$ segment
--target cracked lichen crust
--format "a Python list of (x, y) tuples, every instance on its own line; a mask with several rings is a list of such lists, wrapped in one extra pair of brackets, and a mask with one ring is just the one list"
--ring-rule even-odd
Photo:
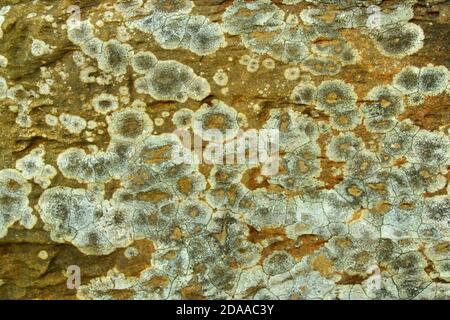
[(221, 28), (219, 24), (211, 22), (207, 17), (199, 15), (191, 15), (190, 12), (194, 6), (192, 1), (148, 1), (142, 11), (148, 15), (143, 18), (138, 19), (136, 18), (128, 23), (132, 28), (136, 28), (142, 32), (152, 34), (154, 39), (165, 49), (174, 50), (180, 48), (187, 49), (200, 56), (210, 55), (226, 45), (226, 42)]

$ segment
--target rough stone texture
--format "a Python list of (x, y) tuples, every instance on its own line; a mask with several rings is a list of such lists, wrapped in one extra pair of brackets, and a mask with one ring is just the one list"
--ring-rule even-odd
[[(37, 1), (3, 0), (0, 4), (0, 170), (14, 168), (32, 188), (18, 207), (11, 208), (18, 182), (0, 174), (0, 299), (75, 299), (79, 298), (150, 299), (280, 298), (285, 299), (450, 299), (450, 232), (449, 175), (450, 91), (448, 75), (450, 44), (449, 8), (447, 1), (244, 1), (194, 0), (190, 13), (190, 1), (137, 1), (92, 0), (70, 1)], [(174, 166), (166, 169), (168, 144), (160, 135), (177, 129), (175, 113), (183, 108), (191, 110), (204, 121), (204, 127), (221, 129), (229, 125), (226, 115), (245, 129), (271, 127), (280, 129), (281, 151), (280, 173), (272, 177), (261, 176), (260, 167), (221, 166), (201, 163), (188, 168)], [(338, 79), (352, 86), (356, 99), (343, 105), (359, 119), (352, 129), (342, 131), (332, 122), (343, 115), (315, 101), (299, 102), (292, 93), (297, 85), (311, 83), (320, 90), (322, 82)], [(394, 85), (394, 78), (407, 66), (419, 67), (421, 76), (432, 66), (440, 66), (447, 78), (427, 84), (424, 77), (410, 93), (393, 88), (403, 107), (396, 107), (394, 98), (367, 95), (374, 87)], [(69, 6), (78, 5), (81, 21), (89, 20), (104, 50), (88, 58), (83, 46), (68, 37)], [(342, 132), (353, 132), (363, 145), (344, 161), (332, 160), (331, 140)], [(384, 44), (387, 32), (401, 34), (409, 22), (423, 30), (423, 42), (418, 33), (411, 36), (420, 46), (408, 45), (401, 53), (389, 54), (379, 46), (401, 46), (408, 34)], [(310, 53), (298, 59), (280, 55), (276, 36), (289, 29), (305, 31), (300, 35), (287, 35), (282, 44), (295, 40), (297, 49), (305, 45)], [(141, 74), (131, 67), (132, 56), (142, 51), (151, 52), (160, 67), (166, 62), (179, 73), (164, 69), (158, 77), (154, 64)], [(43, 160), (48, 170), (27, 175), (16, 163), (38, 147), (45, 149)], [(338, 54), (326, 57), (313, 52), (313, 46), (332, 46), (337, 43), (357, 54), (357, 60), (348, 62)], [(195, 37), (168, 43), (160, 33), (167, 18), (176, 19), (168, 31), (189, 30), (191, 22)], [(103, 93), (117, 96), (118, 107), (102, 113), (95, 110), (91, 101)], [(82, 288), (68, 289), (66, 269), (72, 265), (80, 266)], [(80, 198), (69, 192), (60, 203), (44, 196), (61, 187), (82, 189)], [(339, 65), (337, 72), (327, 65), (321, 75), (311, 70), (310, 58), (325, 59)], [(393, 125), (376, 133), (368, 122), (375, 114), (392, 112), (381, 119)], [(145, 155), (113, 156), (113, 143), (129, 145)], [(375, 4), (382, 14), (381, 27), (368, 28), (369, 6)], [(79, 161), (71, 157), (64, 172), (61, 155), (70, 148), (80, 148), (86, 153)], [(201, 117), (221, 100), (225, 105), (222, 116)], [(154, 28), (136, 27), (132, 22), (153, 15)], [(16, 213), (28, 206), (37, 220), (34, 224)], [(68, 229), (57, 214), (74, 212)], [(119, 119), (119, 113), (131, 107), (136, 117)], [(164, 81), (169, 81), (169, 95), (155, 96), (155, 90), (163, 91)], [(309, 9), (320, 9), (315, 21), (304, 16)], [(326, 95), (324, 102), (340, 104), (340, 96)], [(136, 88), (140, 77), (156, 89)], [(81, 117), (64, 126), (64, 114)], [(385, 23), (385, 17), (400, 7), (398, 16)], [(186, 213), (194, 202), (203, 207), (192, 213)], [(336, 22), (336, 16), (354, 10), (352, 14)], [(119, 12), (135, 3), (138, 11)], [(87, 217), (90, 209), (79, 199), (85, 199), (92, 208), (92, 218)], [(3, 98), (1, 78), (8, 84)], [(95, 167), (102, 151), (105, 162)], [(244, 22), (228, 21), (239, 14)], [(198, 23), (186, 16), (203, 16)], [(99, 245), (107, 231), (108, 242)], [(410, 144), (396, 154), (402, 143)], [(120, 53), (108, 59), (107, 52)], [(386, 150), (395, 155), (386, 160)], [(157, 167), (160, 173), (145, 171)], [(207, 31), (195, 33), (199, 26)], [(2, 68), (2, 56), (8, 61)], [(93, 80), (82, 75), (85, 70)], [(14, 215), (14, 223), (6, 223)], [(432, 84), (443, 88), (430, 89)], [(221, 205), (212, 200), (221, 198)]]

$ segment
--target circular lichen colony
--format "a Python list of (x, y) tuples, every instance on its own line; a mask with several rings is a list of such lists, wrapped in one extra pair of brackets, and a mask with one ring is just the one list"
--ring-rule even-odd
[(436, 66), (428, 65), (420, 70), (420, 76), (418, 82), (419, 90), (424, 93), (428, 95), (437, 95), (443, 92), (448, 85), (449, 77), (449, 73), (448, 69), (443, 66)]
[(185, 102), (189, 98), (196, 100), (203, 100), (210, 92), (210, 88), (208, 82), (204, 79), (195, 75), (192, 69), (175, 61), (159, 61), (156, 65), (147, 72), (144, 78), (140, 78), (136, 80), (135, 85), (136, 89), (140, 92), (148, 94), (158, 100), (169, 100), (181, 102)]
[(351, 131), (350, 133), (342, 133), (337, 136), (334, 136), (331, 140), (327, 148), (327, 155), (331, 160), (336, 161), (345, 161), (350, 159), (358, 152), (363, 148), (363, 143), (362, 139), (354, 135)]
[(225, 140), (228, 140), (234, 137), (238, 133), (239, 127), (237, 120), (237, 112), (223, 102), (216, 99), (211, 106), (205, 104), (194, 114), (193, 121), (193, 132), (203, 138), (203, 140), (210, 141), (221, 138)]
[(172, 121), (178, 129), (187, 129), (191, 127), (194, 114), (193, 110), (182, 108), (173, 114)]
[(221, 86), (226, 86), (229, 80), (227, 75), (223, 70), (219, 70), (214, 74), (213, 79), (216, 83), (217, 84)]
[(439, 166), (448, 164), (450, 157), (450, 143), (448, 137), (442, 134), (421, 130), (414, 136), (411, 148), (407, 155), (410, 160), (415, 163), (423, 163), (423, 164)]
[(296, 86), (293, 90), (291, 94), (291, 100), (296, 103), (299, 104), (310, 104), (315, 100), (316, 92), (316, 88), (313, 84), (309, 83), (300, 83), (300, 84)]
[(387, 118), (397, 116), (403, 112), (403, 103), (401, 95), (393, 87), (389, 86), (381, 86), (373, 88), (368, 94), (367, 99), (374, 102), (372, 103), (368, 103), (363, 107), (363, 111), (368, 117), (375, 118)]
[(76, 135), (81, 133), (86, 127), (87, 123), (85, 119), (79, 116), (65, 113), (62, 113), (59, 117), (59, 121), (64, 128), (69, 132)]
[(366, 98), (369, 102), (365, 104), (361, 109), (364, 114), (365, 119), (364, 122), (368, 131), (373, 132), (385, 132), (393, 128), (396, 124), (395, 117), (402, 113), (404, 109), (402, 96), (393, 86), (379, 86), (374, 88), (368, 93)]
[(80, 47), (82, 50), (87, 56), (98, 60), (101, 56), (104, 44), (102, 40), (94, 37), (86, 42), (82, 43)]
[(111, 94), (106, 93), (102, 93), (99, 95), (95, 96), (93, 100), (92, 101), (92, 107), (93, 105), (95, 111), (102, 114), (107, 114), (116, 110), (119, 106), (119, 101), (117, 97)]
[(147, 78), (149, 84), (150, 94), (157, 99), (162, 100), (174, 99), (183, 102), (187, 100), (187, 93), (184, 84), (190, 82), (193, 76), (188, 69), (181, 68), (177, 63), (165, 61), (157, 64), (154, 69), (150, 71)]
[(335, 75), (339, 73), (341, 69), (340, 65), (334, 61), (329, 59), (323, 58), (308, 58), (303, 62), (302, 67), (306, 70), (317, 76), (324, 75)]
[(126, 73), (130, 58), (133, 56), (133, 48), (127, 44), (123, 44), (117, 40), (113, 39), (104, 43), (102, 47), (102, 51), (99, 57), (98, 62), (99, 68), (116, 76), (122, 75)]
[(165, 49), (173, 50), (181, 47), (189, 50), (198, 55), (203, 56), (211, 54), (215, 52), (220, 48), (226, 46), (226, 42), (219, 24), (210, 22), (208, 18), (204, 16), (189, 14), (193, 7), (193, 1), (180, 1), (151, 1), (146, 3), (144, 7), (149, 15), (143, 18), (132, 21), (130, 25), (143, 32), (153, 34), (155, 40)]
[(157, 59), (152, 52), (139, 52), (132, 57), (131, 64), (132, 67), (135, 72), (141, 74), (145, 74), (151, 70), (157, 63)]

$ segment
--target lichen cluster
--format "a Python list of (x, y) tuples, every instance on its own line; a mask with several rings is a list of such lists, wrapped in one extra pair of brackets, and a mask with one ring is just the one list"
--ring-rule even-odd
[[(74, 294), (81, 299), (174, 299), (197, 298), (220, 299), (434, 299), (450, 297), (450, 205), (448, 175), (450, 160), (449, 118), (450, 74), (446, 64), (414, 59), (427, 42), (427, 33), (413, 20), (416, 1), (368, 1), (236, 0), (212, 6), (213, 14), (190, 0), (106, 0), (96, 7), (82, 8), (79, 19), (63, 14), (58, 4), (46, 7), (37, 0), (26, 10), (18, 4), (0, 7), (0, 106), (6, 115), (0, 126), (10, 126), (0, 164), (0, 240), (12, 233), (45, 231), (47, 242), (74, 247), (84, 255), (95, 256), (99, 261), (120, 251), (130, 263), (145, 256), (145, 263), (131, 274), (116, 264), (105, 274), (91, 273)], [(214, 139), (203, 132), (211, 128), (223, 134), (228, 145), (246, 129), (270, 129), (279, 131), (279, 167), (276, 174), (266, 175), (262, 163), (216, 163), (183, 144), (175, 129), (201, 137), (200, 150), (214, 147)], [(40, 19), (24, 45), (26, 52), (17, 59), (10, 35), (19, 19)], [(443, 126), (432, 126), (412, 115), (446, 103)], [(376, 69), (368, 59), (368, 52), (380, 61), (386, 61), (383, 77), (360, 78), (361, 70)], [(172, 157), (176, 153), (190, 154), (190, 164)], [(368, 5), (381, 5), (376, 21)], [(228, 147), (222, 156), (238, 156), (239, 151)], [(9, 283), (0, 279), (0, 296)], [(143, 241), (153, 244), (146, 248), (136, 245)], [(42, 261), (48, 258), (47, 252), (38, 255)], [(255, 146), (245, 145), (244, 154)]]

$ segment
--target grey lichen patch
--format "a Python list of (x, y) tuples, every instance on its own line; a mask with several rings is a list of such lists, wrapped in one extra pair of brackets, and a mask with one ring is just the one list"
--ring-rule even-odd
[(426, 131), (427, 130), (420, 130), (414, 137), (410, 150), (406, 155), (411, 162), (416, 163), (421, 163), (438, 167), (448, 165), (450, 160), (450, 142), (448, 138), (445, 134)]
[(22, 172), (23, 177), (28, 180), (32, 180), (39, 185), (44, 189), (50, 186), (52, 178), (56, 176), (57, 172), (54, 167), (44, 162), (45, 150), (41, 147), (32, 150), (29, 154), (22, 158), (16, 161), (16, 169)]
[(74, 134), (79, 134), (86, 128), (87, 124), (86, 120), (80, 116), (66, 113), (62, 113), (59, 117), (59, 121), (61, 124), (69, 133)]
[(70, 41), (77, 45), (82, 46), (94, 37), (94, 28), (92, 24), (87, 20), (83, 20), (85, 21), (80, 21), (79, 24), (68, 28), (67, 36)]
[(290, 97), (292, 101), (298, 104), (310, 104), (314, 101), (315, 101), (316, 94), (316, 90), (317, 90), (314, 84), (310, 83), (301, 83), (294, 87)]
[(319, 132), (318, 127), (311, 117), (291, 110), (273, 109), (270, 114), (270, 117), (264, 126), (267, 129), (276, 129), (280, 130), (279, 142), (280, 148), (285, 148), (285, 150), (294, 150), (298, 147), (306, 144), (315, 142), (319, 136)]
[(240, 58), (239, 63), (245, 66), (246, 66), (246, 70), (250, 73), (254, 73), (258, 71), (260, 65), (258, 56), (256, 55), (248, 56), (250, 55), (245, 55)]
[[(280, 8), (268, 1), (257, 1), (252, 4), (237, 0), (223, 13), (224, 28), (227, 32), (233, 35), (240, 35), (245, 46), (249, 48), (256, 53), (261, 54), (266, 53), (277, 59), (286, 62), (292, 61), (299, 62), (308, 56), (308, 49), (301, 29), (297, 32), (290, 28), (284, 20), (285, 14)], [(257, 39), (252, 36), (259, 32), (267, 34), (267, 39)]]
[(116, 112), (112, 114), (110, 120), (109, 119), (108, 131), (112, 139), (114, 140), (126, 142), (133, 142), (151, 133), (153, 129), (153, 123), (149, 116), (142, 110), (134, 108), (128, 108)]
[(101, 94), (94, 97), (91, 103), (95, 111), (100, 113), (103, 114), (107, 114), (116, 110), (119, 106), (119, 99), (115, 96), (111, 94), (105, 93), (101, 93)]
[(179, 1), (168, 4), (163, 2), (159, 2), (151, 1), (146, 4), (144, 11), (148, 15), (143, 18), (133, 20), (128, 23), (131, 27), (135, 28), (143, 32), (152, 34), (155, 40), (165, 49), (174, 50), (179, 48), (183, 48), (191, 51), (198, 55), (203, 56), (212, 54), (222, 47), (226, 46), (225, 38), (219, 24), (211, 22), (206, 16), (194, 15), (189, 14), (193, 6), (192, 1)]
[(15, 222), (19, 221), (21, 225), (28, 229), (33, 228), (37, 221), (37, 218), (32, 214), (32, 210), (29, 206), (28, 196), (31, 191), (31, 186), (19, 171), (12, 169), (5, 169), (0, 171), (0, 238), (5, 237), (8, 231), (8, 228), (12, 226)]
[[(225, 31), (232, 35), (239, 35), (244, 45), (256, 54), (267, 54), (282, 62), (301, 63), (303, 68), (315, 75), (335, 75), (341, 70), (341, 66), (355, 63), (359, 54), (338, 34), (331, 29), (321, 28), (305, 28), (294, 14), (286, 16), (284, 11), (271, 1), (261, 0), (250, 3), (240, 0), (236, 0), (227, 9), (222, 16), (223, 24)], [(324, 45), (313, 45), (314, 41), (323, 38), (327, 39)], [(261, 33), (264, 37), (258, 37)]]
[(407, 95), (407, 106), (418, 106), (423, 105), (427, 96), (435, 96), (444, 93), (448, 85), (450, 76), (448, 69), (444, 66), (435, 66), (429, 63), (427, 66), (420, 68), (413, 66), (408, 66), (402, 69), (399, 73), (394, 76), (393, 82), (393, 86), (399, 90), (405, 95)]
[(117, 40), (113, 39), (103, 43), (101, 54), (99, 56), (98, 61), (98, 65), (101, 70), (108, 72), (116, 76), (119, 76), (125, 74), (130, 60), (133, 55), (133, 50), (131, 46), (127, 44), (123, 44)]
[(57, 242), (71, 242), (81, 250), (84, 254), (109, 254), (118, 247), (125, 247), (131, 244), (133, 240), (134, 232), (130, 220), (132, 218), (125, 214), (125, 208), (115, 204), (115, 202), (104, 201), (101, 194), (94, 190), (88, 191), (81, 189), (74, 189), (66, 187), (54, 187), (43, 192), (39, 200), (38, 207), (41, 218), (49, 229), (52, 239)]
[(30, 107), (33, 100), (40, 95), (34, 90), (30, 90), (26, 89), (22, 84), (12, 84), (8, 85), (8, 83), (5, 78), (0, 76), (0, 100), (7, 99), (6, 101), (9, 106), (9, 110), (17, 114), (15, 121), (17, 125), (23, 128), (29, 128), (32, 126), (33, 122), (30, 115)]
[[(87, 154), (83, 149), (69, 148), (59, 155), (57, 161), (58, 167), (66, 178), (76, 180), (81, 183), (87, 183), (87, 189), (63, 187), (56, 187), (45, 190), (39, 199), (37, 210), (55, 242), (68, 242), (79, 248), (83, 253), (93, 255), (104, 255), (131, 244), (136, 240), (149, 238), (166, 246), (173, 241), (170, 236), (176, 228), (198, 232), (209, 223), (211, 211), (207, 206), (195, 201), (195, 196), (206, 187), (205, 178), (200, 174), (195, 172), (196, 164), (186, 165), (171, 159), (175, 148), (182, 149), (181, 143), (175, 135), (151, 136), (152, 121), (144, 111), (134, 108), (127, 108), (112, 114), (108, 127), (112, 139), (106, 151), (92, 150)], [(114, 179), (120, 180), (122, 187), (116, 190), (109, 199), (104, 198), (105, 184)], [(180, 206), (177, 201), (188, 198), (192, 200)]]
[(358, 152), (363, 148), (363, 143), (362, 139), (356, 136), (351, 132), (347, 133), (342, 133), (337, 136), (334, 136), (327, 147), (327, 155), (331, 160), (336, 161), (344, 161), (349, 160)]
[(191, 109), (182, 108), (175, 112), (172, 117), (172, 121), (178, 129), (187, 129), (192, 126), (193, 119), (194, 113)]
[(202, 100), (210, 94), (210, 86), (206, 79), (196, 75), (191, 68), (176, 61), (170, 60), (165, 61), (160, 61), (146, 73), (144, 77), (136, 79), (135, 84), (136, 90), (140, 93), (151, 95), (155, 100), (169, 100), (173, 101), (184, 102), (189, 98), (196, 100)]
[(408, 176), (410, 187), (413, 192), (419, 194), (423, 194), (424, 192), (428, 192), (432, 193), (437, 191), (445, 187), (446, 180), (443, 174), (446, 171), (442, 171), (437, 167), (432, 165), (422, 164), (418, 164), (410, 163), (404, 167), (405, 174)]
[(320, 155), (320, 149), (315, 141), (311, 141), (309, 144), (299, 147), (283, 159), (282, 164), (286, 172), (278, 174), (270, 178), (269, 181), (275, 184), (279, 184), (287, 189), (298, 189), (314, 187), (321, 184), (316, 180), (319, 176), (321, 171), (320, 160), (318, 159)]
[(418, 90), (419, 77), (420, 69), (416, 67), (412, 66), (407, 66), (401, 70), (398, 74), (396, 74), (393, 81), (393, 85), (404, 93), (407, 94), (415, 92)]
[[(418, 51), (423, 47), (424, 33), (422, 29), (419, 25), (409, 22), (414, 16), (413, 8), (412, 7), (415, 1), (408, 1), (403, 3), (392, 3), (383, 8), (373, 5), (366, 8), (356, 6), (356, 3), (349, 5), (346, 3), (342, 4), (342, 9), (337, 11), (332, 17), (326, 17), (326, 8), (324, 7), (306, 9), (301, 12), (300, 16), (305, 24), (313, 26), (319, 26), (323, 28), (340, 29), (349, 29), (356, 28), (361, 29), (371, 37), (376, 48), (385, 56), (401, 59)], [(354, 61), (357, 57), (357, 53), (347, 49), (341, 51), (342, 57), (344, 61)]]
[(419, 89), (422, 92), (426, 95), (433, 95), (431, 96), (437, 95), (441, 93), (445, 90), (448, 85), (449, 77), (449, 73), (448, 69), (444, 66), (437, 66), (430, 65), (423, 67), (420, 71), (420, 75), (418, 83)]
[(67, 35), (70, 41), (79, 46), (86, 55), (97, 60), (98, 62), (98, 66), (101, 70), (114, 76), (121, 76), (127, 72), (130, 61), (134, 54), (133, 49), (130, 45), (123, 43), (116, 39), (111, 39), (104, 41), (94, 36), (94, 27), (88, 20), (84, 20), (74, 25), (69, 24), (68, 26)]
[(179, 211), (179, 219), (186, 225), (186, 229), (190, 232), (194, 233), (198, 232), (208, 224), (211, 218), (212, 212), (211, 208), (206, 204), (199, 201), (186, 201), (181, 204)]
[(221, 69), (214, 74), (213, 79), (217, 85), (222, 86), (226, 86), (228, 82), (228, 75)]
[[(0, 296), (27, 298), (53, 297), (53, 285), (61, 282), (50, 274), (62, 274), (66, 265), (80, 264), (83, 281), (76, 294), (79, 299), (443, 299), (449, 298), (449, 184), (450, 145), (446, 109), (450, 87), (441, 30), (446, 22), (439, 3), (426, 8), (413, 1), (402, 2), (237, 0), (228, 2), (141, 0), (120, 0), (82, 8), (83, 21), (73, 16), (65, 23), (59, 17), (61, 8), (37, 2), (0, 7), (0, 103), (5, 113), (0, 128), (5, 138), (0, 143), (0, 237), (8, 253), (0, 258), (8, 266), (6, 275), (0, 271)], [(267, 164), (249, 157), (253, 151), (272, 151), (277, 157), (275, 172), (267, 175)], [(277, 133), (277, 140), (271, 147), (261, 135), (267, 129)], [(29, 33), (23, 53), (18, 46), (24, 29)], [(32, 248), (29, 261), (23, 259), (22, 245)], [(32, 274), (17, 273), (24, 261)], [(75, 292), (63, 289), (64, 297), (74, 297)]]
[(355, 109), (356, 110), (341, 111), (337, 112), (333, 112), (330, 117), (330, 122), (332, 127), (340, 131), (347, 131), (355, 129), (361, 122), (362, 116), (359, 110)]
[(369, 102), (365, 104), (361, 109), (364, 114), (365, 119), (364, 122), (368, 131), (373, 132), (385, 132), (390, 130), (396, 125), (395, 117), (401, 114), (404, 110), (402, 95), (392, 86), (379, 86), (374, 88), (367, 94), (366, 98)]
[(51, 54), (53, 50), (51, 46), (43, 41), (38, 39), (34, 39), (32, 40), (31, 49), (31, 54), (34, 56), (39, 57), (44, 55)]
[(355, 64), (359, 57), (357, 50), (352, 47), (348, 42), (344, 39), (340, 38), (320, 42), (312, 44), (312, 51), (320, 56), (325, 57), (329, 59), (334, 59), (341, 63), (343, 66), (348, 65)]
[(320, 110), (330, 113), (349, 111), (355, 109), (356, 105), (356, 101), (357, 97), (352, 86), (340, 80), (328, 80), (323, 82), (318, 86), (316, 94), (317, 103), (316, 107)]
[(233, 138), (238, 133), (239, 127), (237, 113), (233, 108), (218, 100), (214, 100), (211, 106), (207, 104), (203, 104), (200, 109), (196, 111), (193, 117), (193, 132), (198, 134), (205, 140), (209, 141), (213, 140), (216, 134), (213, 130), (218, 130), (226, 140)]
[(102, 183), (107, 182), (113, 178), (120, 178), (121, 174), (126, 170), (127, 160), (116, 148), (127, 148), (127, 146), (116, 145), (112, 144), (106, 152), (98, 151), (94, 153), (88, 154), (82, 149), (74, 148), (70, 148), (58, 155), (57, 161), (58, 167), (65, 177), (70, 179), (74, 179), (82, 183)]
[(81, 299), (98, 300), (108, 300), (117, 299), (116, 294), (122, 292), (126, 294), (121, 298), (128, 299), (142, 300), (155, 299), (167, 299), (172, 288), (175, 279), (168, 274), (163, 270), (156, 270), (151, 268), (142, 271), (139, 277), (128, 277), (116, 270), (109, 270), (107, 277), (93, 279), (90, 283), (79, 288), (76, 295)]
[(285, 68), (284, 77), (289, 81), (293, 81), (297, 80), (300, 76), (300, 69), (297, 67), (290, 67), (286, 69)]
[(270, 275), (274, 275), (286, 272), (290, 270), (294, 266), (294, 261), (292, 257), (287, 253), (283, 251), (278, 252), (274, 252), (264, 260), (263, 264), (263, 268), (264, 272)]

